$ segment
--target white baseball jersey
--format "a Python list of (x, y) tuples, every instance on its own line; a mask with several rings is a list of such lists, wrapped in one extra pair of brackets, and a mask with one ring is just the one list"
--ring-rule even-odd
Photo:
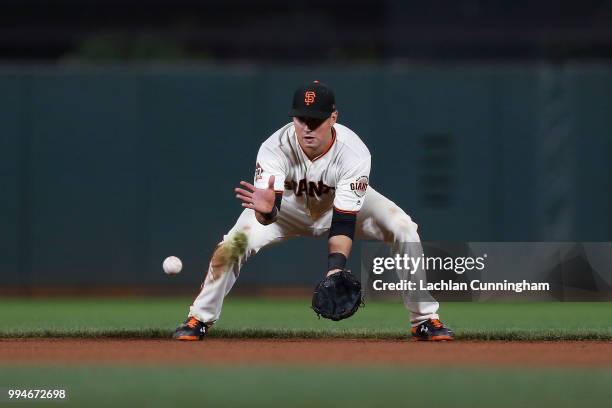
[(270, 136), (261, 146), (258, 152), (254, 183), (257, 188), (267, 188), (270, 175), (275, 175), (275, 191), (283, 191), (283, 202), (281, 206), (281, 212), (292, 209), (304, 212), (315, 221), (334, 208), (341, 212), (357, 213), (362, 207), (368, 187), (371, 159), (369, 150), (357, 135), (347, 127), (336, 123), (332, 129), (332, 143), (324, 153), (312, 160), (307, 157), (299, 144), (293, 123), (289, 123)]

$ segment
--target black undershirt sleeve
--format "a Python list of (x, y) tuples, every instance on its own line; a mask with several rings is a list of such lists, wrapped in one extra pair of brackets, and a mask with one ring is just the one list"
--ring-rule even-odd
[(347, 236), (352, 239), (354, 238), (354, 235), (356, 223), (356, 214), (350, 213), (341, 212), (334, 208), (333, 213), (331, 225), (329, 233), (329, 238), (336, 235), (343, 235)]

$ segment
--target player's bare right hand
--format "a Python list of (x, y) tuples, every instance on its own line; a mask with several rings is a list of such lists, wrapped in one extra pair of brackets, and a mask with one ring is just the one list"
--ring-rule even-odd
[(274, 206), (275, 202), (274, 181), (276, 177), (272, 175), (269, 179), (267, 189), (260, 189), (245, 181), (239, 183), (247, 189), (239, 188), (235, 188), (236, 198), (242, 201), (242, 205), (243, 207), (252, 209), (262, 214), (267, 214), (271, 212)]

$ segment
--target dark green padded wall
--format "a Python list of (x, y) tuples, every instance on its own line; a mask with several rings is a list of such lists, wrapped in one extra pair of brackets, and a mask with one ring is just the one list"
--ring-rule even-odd
[[(393, 65), (334, 68), (231, 66), (70, 68), (38, 67), (4, 67), (0, 72), (0, 177), (2, 182), (0, 284), (131, 283), (168, 283), (159, 266), (166, 255), (177, 255), (184, 259), (185, 272), (171, 282), (199, 282), (213, 248), (241, 212), (232, 190), (240, 179), (251, 180), (258, 145), (270, 134), (289, 120), (287, 112), (294, 87), (305, 79), (319, 79), (335, 87), (341, 122), (359, 133), (373, 154), (371, 184), (405, 209), (415, 219), (425, 240), (467, 241), (504, 240), (610, 240), (612, 224), (608, 215), (612, 202), (609, 109), (612, 98), (612, 66), (497, 65), (414, 66)], [(304, 239), (262, 251), (245, 268), (238, 284), (310, 284), (317, 280), (326, 265), (325, 240)]]

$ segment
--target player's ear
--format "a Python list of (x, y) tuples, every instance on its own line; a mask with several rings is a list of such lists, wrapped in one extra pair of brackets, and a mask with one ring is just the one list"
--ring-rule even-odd
[(338, 112), (336, 109), (331, 115), (331, 124), (334, 125), (337, 121), (338, 116)]

